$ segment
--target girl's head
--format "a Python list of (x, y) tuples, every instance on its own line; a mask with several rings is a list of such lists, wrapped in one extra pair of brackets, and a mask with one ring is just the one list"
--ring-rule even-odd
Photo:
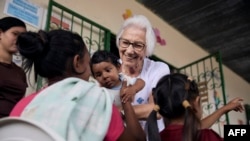
[(116, 86), (119, 86), (121, 82), (120, 83), (119, 74), (121, 65), (119, 61), (119, 58), (112, 53), (104, 50), (98, 50), (100, 51), (96, 51), (91, 58), (90, 65), (93, 76), (101, 85), (102, 86), (108, 88), (112, 88)]
[[(184, 141), (189, 141), (193, 140), (194, 141), (197, 136), (197, 130), (200, 128), (201, 109), (199, 93), (197, 84), (193, 81), (189, 80), (187, 76), (183, 74), (177, 73), (173, 73), (175, 74), (170, 74), (165, 76), (160, 79), (156, 86), (153, 90), (153, 95), (155, 104), (159, 106), (159, 112), (169, 124), (184, 124), (183, 137)], [(150, 116), (148, 122), (149, 132), (153, 132), (150, 127), (152, 122), (153, 121), (149, 121), (156, 116), (156, 112), (154, 110)]]
[(18, 51), (16, 45), (16, 41), (19, 34), (26, 31), (26, 27), (25, 23), (17, 18), (13, 17), (5, 17), (1, 19), (0, 20), (0, 48), (2, 52), (8, 52), (10, 54), (16, 53)]
[(49, 84), (50, 84), (68, 77), (76, 77), (81, 78), (85, 80), (88, 80), (91, 73), (89, 66), (90, 57), (85, 44), (81, 36), (80, 37), (77, 33), (73, 33), (69, 31), (58, 29), (59, 30), (54, 30), (47, 32), (40, 30), (38, 33), (34, 32), (29, 32), (23, 33), (19, 36), (18, 41), (18, 47), (20, 51), (20, 54), (26, 58), (24, 64), (25, 71), (29, 71), (34, 63), (34, 67), (35, 75), (39, 74), (39, 75), (43, 77), (48, 78)]

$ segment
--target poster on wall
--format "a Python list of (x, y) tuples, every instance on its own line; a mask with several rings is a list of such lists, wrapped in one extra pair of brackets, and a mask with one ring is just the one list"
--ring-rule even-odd
[(56, 13), (52, 13), (51, 17), (50, 21), (51, 19), (50, 26), (50, 30), (62, 28), (60, 29), (69, 30), (71, 29), (71, 21), (65, 17), (60, 17), (60, 15)]
[(37, 28), (42, 28), (43, 14), (44, 9), (41, 7), (28, 1), (29, 0), (6, 0), (5, 6), (4, 8), (4, 12), (5, 14), (10, 16), (17, 17), (29, 24)]

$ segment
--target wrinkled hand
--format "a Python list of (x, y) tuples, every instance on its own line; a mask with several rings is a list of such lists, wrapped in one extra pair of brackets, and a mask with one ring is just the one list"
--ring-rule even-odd
[(230, 111), (233, 110), (237, 112), (242, 112), (244, 110), (243, 103), (243, 99), (238, 97), (237, 97), (233, 99), (224, 106), (228, 109), (226, 110)]
[(132, 102), (134, 98), (135, 93), (136, 95), (136, 90), (132, 88), (134, 87), (128, 86), (127, 87), (127, 82), (126, 80), (122, 82), (122, 87), (120, 92), (121, 102), (125, 103), (128, 102)]

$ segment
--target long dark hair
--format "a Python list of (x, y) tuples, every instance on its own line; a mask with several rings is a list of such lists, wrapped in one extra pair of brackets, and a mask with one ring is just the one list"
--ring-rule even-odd
[(21, 20), (17, 18), (13, 17), (5, 17), (1, 19), (0, 20), (0, 29), (4, 32), (13, 27), (24, 27), (26, 30), (26, 26), (25, 23)]
[(21, 55), (25, 57), (24, 63), (23, 63), (25, 71), (29, 73), (31, 69), (34, 64), (34, 68), (35, 76), (39, 75), (46, 78), (51, 79), (58, 77), (63, 77), (68, 72), (76, 73), (73, 66), (72, 62), (75, 55), (79, 55), (82, 59), (84, 56), (86, 50), (87, 52), (86, 46), (81, 36), (76, 33), (72, 33), (71, 31), (62, 30), (61, 28), (57, 30), (53, 30), (48, 32), (41, 30), (38, 32), (28, 32), (20, 34), (17, 41), (18, 47)]
[[(183, 101), (188, 101), (186, 102), (192, 103), (196, 98), (199, 94), (198, 87), (194, 81), (190, 81), (186, 75), (178, 73), (174, 73), (172, 74), (166, 75), (161, 78), (153, 90), (153, 95), (155, 104), (159, 106), (159, 112), (165, 120), (169, 121), (176, 118), (183, 117), (185, 118), (182, 137), (182, 141), (198, 141), (198, 130), (200, 127), (200, 119), (196, 115), (194, 110), (191, 106), (185, 107), (183, 105)], [(159, 134), (156, 119), (156, 115), (157, 113), (154, 109), (150, 114), (147, 120), (147, 127), (148, 137), (149, 141), (160, 141), (161, 139)]]

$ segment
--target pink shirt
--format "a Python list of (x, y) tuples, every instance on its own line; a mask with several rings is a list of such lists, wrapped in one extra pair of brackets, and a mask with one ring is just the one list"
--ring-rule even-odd
[[(124, 130), (124, 127), (122, 119), (119, 112), (117, 108), (113, 105), (112, 111), (111, 120), (108, 130), (104, 139), (104, 141), (116, 141), (121, 135)], [(12, 110), (10, 114), (10, 116), (21, 116), (21, 114), (24, 109), (32, 100), (39, 92), (37, 92), (32, 94), (20, 100), (15, 106)]]

